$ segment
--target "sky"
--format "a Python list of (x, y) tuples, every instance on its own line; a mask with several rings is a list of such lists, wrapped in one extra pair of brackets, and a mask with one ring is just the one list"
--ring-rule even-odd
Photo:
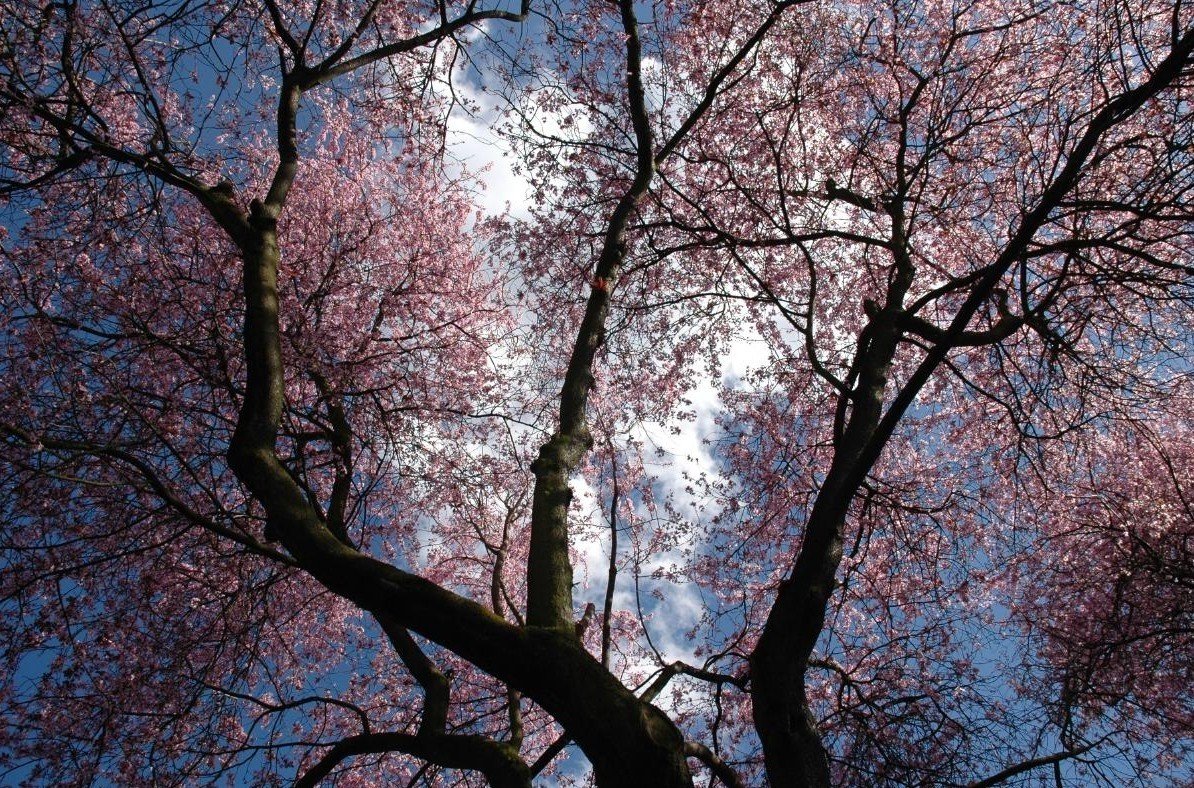
[[(739, 339), (729, 353), (722, 372), (723, 381), (703, 380), (682, 395), (691, 402), (694, 419), (685, 422), (640, 424), (631, 437), (646, 446), (660, 448), (658, 459), (649, 460), (647, 471), (654, 477), (660, 498), (671, 497), (688, 507), (696, 507), (686, 490), (688, 478), (704, 474), (718, 475), (722, 472), (706, 441), (718, 435), (717, 417), (723, 410), (717, 391), (724, 381), (740, 386), (753, 368), (766, 362), (768, 354), (762, 342)], [(472, 116), (458, 109), (448, 119), (449, 149), (463, 166), (476, 175), (484, 187), (477, 197), (480, 209), (488, 216), (508, 215), (517, 218), (528, 216), (532, 191), (528, 180), (517, 172), (508, 142), (490, 129), (500, 113), (499, 105), (462, 71), (455, 88), (479, 107)], [(681, 634), (695, 624), (705, 607), (695, 586), (647, 579), (647, 590), (653, 585), (663, 593), (657, 601), (648, 601), (647, 614), (656, 621), (666, 622), (667, 626), (648, 626), (664, 660), (678, 659), (695, 660), (691, 646)], [(579, 573), (577, 593), (578, 609), (587, 601), (599, 602), (604, 595), (605, 569), (610, 552), (606, 529), (596, 528), (575, 545), (588, 571)], [(579, 475), (574, 482), (580, 506), (595, 523), (603, 520), (607, 502)], [(615, 607), (632, 610), (636, 607), (634, 588), (624, 573), (615, 600)], [(652, 554), (642, 568), (644, 577), (650, 578), (652, 570), (676, 559), (673, 553)], [(638, 500), (632, 501), (644, 518), (649, 516)], [(647, 458), (658, 456), (648, 450)]]

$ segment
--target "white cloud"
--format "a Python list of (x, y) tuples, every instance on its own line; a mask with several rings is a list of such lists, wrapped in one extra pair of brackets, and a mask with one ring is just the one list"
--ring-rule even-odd
[(515, 172), (509, 142), (494, 132), (493, 127), (499, 113), (489, 96), (461, 77), (455, 85), (456, 91), (478, 107), (477, 111), (470, 113), (460, 109), (454, 110), (448, 121), (447, 138), (450, 151), (466, 170), (478, 178), (483, 188), (479, 195), (478, 204), (485, 214), (490, 216), (507, 214), (517, 217), (525, 217), (530, 206), (531, 186), (526, 176)]

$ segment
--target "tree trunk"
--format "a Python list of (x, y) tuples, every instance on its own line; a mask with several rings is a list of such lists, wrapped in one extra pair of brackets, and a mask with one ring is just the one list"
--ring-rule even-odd
[(693, 784), (680, 731), (664, 713), (636, 696), (613, 676), (569, 634), (552, 629), (527, 627), (528, 660), (546, 668), (535, 673), (523, 691), (541, 705), (560, 722), (592, 763), (598, 785), (611, 787), (638, 786), (645, 788), (690, 788)]

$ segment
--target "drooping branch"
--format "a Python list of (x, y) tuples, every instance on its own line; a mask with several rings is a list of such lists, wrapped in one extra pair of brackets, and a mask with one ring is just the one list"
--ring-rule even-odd
[(424, 691), (424, 702), (419, 729), (419, 735), (443, 734), (446, 728), (451, 689), (449, 680), (424, 653), (406, 629), (391, 616), (384, 613), (375, 613), (375, 618), (379, 622), (398, 655)]
[(531, 775), (528, 768), (510, 745), (479, 736), (465, 735), (418, 735), (390, 732), (356, 735), (339, 741), (311, 768), (295, 782), (295, 788), (314, 788), (344, 760), (357, 755), (402, 752), (444, 767), (481, 772), (495, 788), (529, 788)]

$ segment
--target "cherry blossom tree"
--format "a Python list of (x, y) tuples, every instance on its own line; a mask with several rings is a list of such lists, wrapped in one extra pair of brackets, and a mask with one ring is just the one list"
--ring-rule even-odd
[[(32, 784), (420, 784), (777, 785), (1183, 784), (1193, 768), (1190, 457), (1194, 26), (1183, 2), (778, 0), (746, 8), (710, 0), (653, 3), (173, 2), (9, 1), (0, 42), (0, 188), (4, 202), (0, 413), (4, 631), (0, 765), (7, 781)], [(530, 189), (530, 208), (495, 217), (478, 208), (487, 171), (460, 156), (460, 123), (486, 127)]]

